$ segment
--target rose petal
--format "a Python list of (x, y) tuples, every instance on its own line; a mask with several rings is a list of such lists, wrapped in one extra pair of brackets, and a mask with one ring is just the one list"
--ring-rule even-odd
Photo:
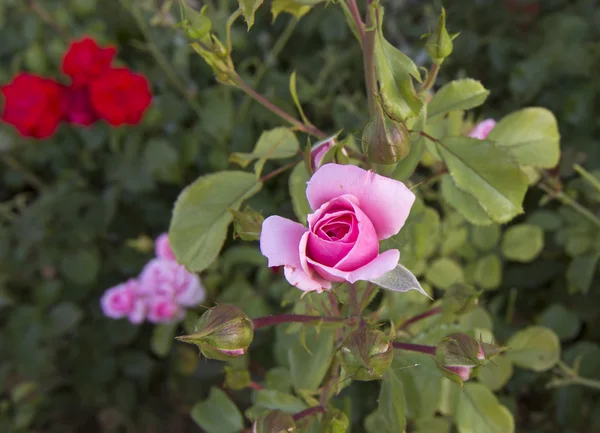
[(268, 260), (268, 266), (272, 267), (284, 265), (289, 265), (293, 267), (301, 267), (299, 252), (300, 239), (307, 230), (304, 226), (288, 219), (277, 216), (272, 216), (263, 221), (260, 240), (260, 248), (261, 252)]
[(352, 283), (361, 280), (369, 280), (379, 277), (395, 268), (399, 261), (400, 255), (398, 250), (388, 250), (379, 255), (370, 262), (363, 266), (351, 272), (347, 272), (337, 269), (325, 266), (314, 261), (309, 258), (308, 261), (314, 268), (317, 273), (327, 280), (340, 282), (345, 281)]
[(174, 254), (171, 249), (169, 242), (167, 233), (162, 233), (155, 241), (155, 253), (158, 258), (162, 258), (164, 259), (176, 261)]
[(401, 182), (366, 171), (358, 167), (350, 165), (326, 164), (319, 169), (308, 182), (306, 194), (312, 209), (317, 209), (330, 200), (346, 194), (354, 195), (359, 201), (359, 206), (371, 221), (380, 240), (385, 239), (398, 233), (408, 216), (416, 196)]
[(469, 132), (468, 136), (474, 138), (482, 140), (486, 139), (490, 132), (496, 125), (496, 121), (493, 119), (486, 119), (478, 124)]
[(292, 285), (306, 292), (313, 291), (321, 292), (325, 289), (331, 289), (331, 283), (317, 275), (309, 276), (301, 267), (293, 267), (288, 265), (284, 267), (284, 274), (287, 281)]

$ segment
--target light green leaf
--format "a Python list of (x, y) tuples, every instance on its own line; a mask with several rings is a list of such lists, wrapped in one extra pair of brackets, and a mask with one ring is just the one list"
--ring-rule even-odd
[(514, 162), (506, 152), (491, 141), (481, 140), (465, 137), (446, 137), (442, 141), (438, 141), (437, 146), (441, 156), (447, 164), (451, 176), (458, 188), (474, 197), (492, 220), (502, 223), (506, 222), (522, 212), (522, 204), (528, 185), (527, 177)]
[(405, 405), (404, 388), (401, 380), (395, 372), (393, 368), (389, 368), (386, 372), (381, 382), (381, 387), (379, 397), (379, 409), (383, 419), (389, 431), (394, 432), (404, 432), (406, 424), (405, 411)]
[(294, 102), (298, 110), (303, 121), (305, 125), (310, 125), (310, 123), (304, 112), (299, 100), (297, 92), (296, 77), (296, 71), (295, 70), (291, 73), (289, 85), (291, 95)]
[(417, 421), (416, 425), (416, 429), (414, 433), (450, 433), (451, 431), (452, 425), (450, 421), (446, 419), (442, 418), (431, 418)]
[(297, 217), (299, 222), (306, 224), (308, 214), (313, 213), (306, 197), (306, 191), (307, 183), (310, 178), (310, 176), (306, 168), (305, 164), (299, 163), (293, 170), (290, 176), (289, 183), (289, 191), (291, 198), (294, 212)]
[[(383, 36), (382, 30), (380, 28), (376, 37), (375, 46), (375, 64), (377, 77), (379, 84), (381, 99), (386, 111), (393, 116), (403, 120), (409, 117), (417, 116), (421, 110), (423, 102), (417, 95), (414, 89), (411, 76), (420, 82), (421, 78), (418, 69), (412, 60), (388, 42)], [(380, 7), (380, 22), (383, 22), (383, 11)]]
[(242, 415), (237, 407), (221, 389), (212, 386), (208, 399), (204, 401), (197, 403), (191, 409), (190, 414), (193, 420), (207, 433), (237, 433), (242, 430), (244, 425)]
[(492, 253), (482, 257), (476, 261), (474, 278), (477, 285), (485, 290), (490, 290), (498, 288), (502, 280), (502, 263), (498, 255)]
[(257, 10), (262, 4), (264, 0), (238, 0), (240, 7), (241, 8), (249, 30), (253, 26), (254, 22), (254, 16)]
[(300, 18), (310, 11), (312, 5), (305, 5), (299, 1), (295, 0), (274, 0), (272, 4), (271, 11), (273, 15), (273, 21), (275, 21), (278, 15), (283, 12), (289, 13), (293, 15), (297, 18)]
[(268, 131), (264, 131), (261, 135), (252, 153), (232, 153), (229, 160), (245, 168), (253, 159), (258, 159), (255, 168), (256, 176), (260, 176), (263, 167), (267, 159), (285, 159), (297, 155), (299, 151), (299, 143), (294, 133), (290, 128), (282, 127), (278, 127)]
[(473, 226), (471, 233), (471, 238), (475, 246), (482, 251), (486, 251), (490, 250), (496, 246), (500, 238), (501, 234), (500, 229), (498, 225), (489, 225), (487, 226)]
[(562, 304), (556, 303), (548, 307), (541, 315), (539, 319), (539, 324), (553, 330), (561, 340), (569, 340), (575, 338), (579, 333), (582, 324), (580, 318), (573, 312), (564, 307)]
[(477, 377), (481, 382), (487, 386), (493, 391), (498, 391), (506, 384), (513, 374), (513, 363), (505, 356), (498, 356), (493, 358), (493, 362), (487, 362), (485, 365), (480, 371)]
[(301, 400), (293, 395), (270, 389), (263, 389), (256, 392), (255, 405), (268, 410), (280, 410), (287, 413), (297, 413), (307, 408), (306, 404)]
[(455, 283), (464, 282), (464, 276), (462, 268), (457, 262), (452, 259), (444, 257), (441, 257), (432, 262), (426, 271), (425, 276), (428, 282), (441, 289), (446, 289)]
[(467, 78), (453, 81), (445, 85), (439, 90), (434, 95), (428, 106), (428, 116), (431, 118), (451, 111), (472, 109), (482, 104), (486, 100), (489, 93), (479, 81)]
[(177, 328), (177, 323), (167, 323), (163, 324), (158, 324), (154, 326), (151, 339), (151, 348), (153, 353), (159, 357), (165, 357), (169, 352), (172, 346), (174, 340), (175, 332)]
[(544, 108), (537, 107), (523, 109), (510, 114), (501, 119), (488, 136), (489, 139), (497, 142), (499, 146), (507, 148), (519, 164), (544, 168), (552, 168), (558, 164), (560, 153), (559, 145), (560, 137), (556, 120), (552, 112)]
[(428, 297), (430, 297), (421, 286), (418, 280), (410, 271), (400, 264), (398, 264), (395, 269), (386, 273), (380, 277), (369, 280), (369, 281), (378, 285), (383, 288), (398, 292), (406, 292), (410, 290), (416, 290)]
[(464, 392), (458, 394), (458, 399), (455, 418), (456, 423), (459, 433), (513, 433), (515, 428), (513, 416), (508, 409), (500, 404), (492, 392), (483, 384), (471, 382), (464, 385)]
[(435, 413), (437, 408), (442, 385), (443, 377), (436, 365), (433, 357), (428, 356), (418, 353), (404, 351), (396, 356), (391, 367), (401, 380), (403, 384), (406, 407), (406, 416), (412, 419), (419, 419), (432, 417)]
[(483, 226), (493, 224), (493, 222), (479, 203), (474, 197), (458, 189), (454, 181), (449, 175), (442, 176), (441, 185), (441, 194), (445, 201), (467, 219), (472, 224)]
[(333, 353), (335, 330), (329, 329), (317, 329), (313, 326), (304, 328), (305, 336), (306, 337), (303, 345), (300, 338), (296, 338), (291, 348), (288, 353), (292, 383), (296, 390), (311, 391), (316, 391), (321, 383), (329, 367), (330, 359)]
[(515, 364), (520, 367), (538, 372), (547, 370), (553, 367), (560, 359), (560, 342), (558, 336), (550, 329), (540, 326), (531, 326), (514, 334), (508, 341), (506, 345), (509, 349), (505, 355)]
[(512, 226), (505, 231), (502, 241), (502, 253), (507, 259), (522, 262), (529, 262), (533, 260), (539, 255), (543, 248), (544, 244), (544, 234), (542, 229), (538, 226), (524, 223)]
[(208, 267), (216, 258), (221, 249), (226, 237), (228, 227), (233, 218), (228, 208), (239, 210), (242, 202), (257, 193), (263, 185), (257, 182), (254, 174), (238, 171), (223, 171), (200, 177), (182, 191), (175, 204), (169, 231), (169, 240), (174, 253), (179, 263), (184, 264), (190, 271), (200, 272)]
[(451, 254), (456, 251), (464, 245), (467, 240), (468, 236), (468, 229), (465, 227), (455, 227), (457, 228), (452, 228), (446, 232), (443, 240), (440, 251), (441, 255), (446, 256)]

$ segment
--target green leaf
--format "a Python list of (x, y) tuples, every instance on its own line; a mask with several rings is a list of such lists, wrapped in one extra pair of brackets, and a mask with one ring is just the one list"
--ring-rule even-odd
[(540, 326), (531, 326), (514, 334), (508, 341), (506, 345), (509, 349), (506, 355), (513, 363), (520, 367), (538, 372), (547, 370), (553, 367), (560, 359), (560, 342), (558, 336), (550, 329)]
[[(404, 120), (409, 117), (417, 116), (423, 106), (423, 102), (415, 92), (411, 76), (420, 82), (421, 78), (418, 69), (412, 60), (388, 42), (383, 36), (381, 27), (375, 40), (375, 67), (383, 106), (386, 112), (394, 117)], [(379, 20), (383, 23), (383, 11), (380, 7)]]
[(556, 303), (548, 307), (541, 315), (539, 319), (539, 324), (553, 330), (561, 340), (569, 340), (575, 338), (579, 333), (582, 323), (578, 316), (573, 312), (564, 307), (562, 304)]
[(522, 204), (528, 185), (527, 177), (504, 150), (497, 146), (494, 142), (465, 137), (447, 137), (437, 143), (438, 150), (448, 167), (451, 176), (458, 188), (474, 197), (492, 220), (501, 223), (507, 222), (522, 212)]
[(450, 421), (446, 419), (442, 418), (431, 418), (417, 421), (416, 425), (416, 429), (414, 433), (450, 433), (452, 425)]
[(544, 234), (542, 229), (538, 226), (524, 223), (512, 226), (505, 231), (502, 241), (502, 253), (507, 259), (522, 262), (529, 262), (533, 260), (539, 255), (543, 248), (544, 244)]
[(498, 255), (492, 253), (482, 257), (476, 261), (474, 278), (477, 285), (485, 290), (490, 290), (498, 288), (500, 286), (502, 279), (502, 263)]
[(243, 201), (257, 193), (263, 185), (257, 182), (254, 174), (237, 171), (223, 171), (200, 177), (182, 191), (175, 204), (169, 231), (169, 240), (174, 253), (179, 263), (184, 264), (190, 271), (200, 272), (208, 267), (215, 260), (221, 249), (226, 237), (228, 227), (233, 217), (228, 209), (238, 210)]
[(164, 324), (158, 324), (154, 326), (151, 339), (151, 349), (153, 353), (159, 357), (165, 357), (171, 349), (177, 327), (177, 323), (166, 323)]
[(291, 198), (294, 212), (298, 219), (302, 224), (306, 224), (307, 220), (307, 215), (313, 212), (306, 197), (306, 191), (307, 183), (310, 178), (310, 176), (306, 168), (305, 164), (298, 164), (291, 173), (289, 181), (289, 191)]
[(442, 289), (446, 289), (456, 283), (464, 282), (464, 276), (462, 268), (457, 262), (452, 259), (444, 257), (440, 257), (430, 264), (425, 274), (427, 281), (436, 287)]
[(61, 302), (52, 309), (49, 314), (50, 324), (49, 330), (53, 336), (57, 336), (61, 335), (76, 327), (84, 315), (81, 309), (71, 302)]
[(510, 114), (501, 119), (488, 136), (489, 139), (497, 142), (499, 146), (507, 148), (519, 164), (544, 168), (552, 168), (558, 164), (560, 153), (559, 145), (560, 137), (556, 120), (552, 112), (544, 108), (534, 107), (523, 109)]
[(488, 226), (473, 226), (471, 233), (471, 238), (475, 246), (482, 251), (486, 251), (490, 250), (496, 246), (500, 238), (501, 234), (500, 229), (498, 225), (490, 225)]
[(465, 227), (453, 227), (445, 233), (440, 250), (441, 255), (448, 256), (459, 249), (464, 245), (467, 240), (468, 236), (468, 229)]
[(513, 363), (505, 356), (496, 356), (492, 362), (487, 362), (483, 368), (480, 371), (477, 377), (481, 382), (487, 386), (493, 391), (497, 391), (504, 387), (513, 374)]
[(248, 31), (253, 26), (254, 22), (254, 16), (257, 10), (262, 4), (264, 0), (238, 0), (241, 9), (248, 27)]
[(255, 168), (256, 175), (260, 176), (265, 163), (269, 159), (285, 159), (297, 155), (299, 148), (299, 143), (294, 133), (290, 128), (282, 127), (278, 127), (268, 131), (264, 131), (259, 138), (252, 153), (232, 153), (229, 160), (245, 168), (253, 159), (258, 159)]
[(370, 280), (369, 281), (378, 285), (386, 289), (398, 292), (406, 292), (410, 290), (416, 290), (428, 297), (430, 297), (421, 286), (417, 279), (410, 271), (400, 264), (398, 264), (395, 269), (386, 273), (380, 277)]
[(543, 210), (538, 210), (530, 214), (527, 219), (527, 223), (536, 225), (540, 227), (545, 231), (553, 231), (557, 230), (562, 227), (562, 221), (559, 216), (555, 213), (549, 210), (545, 210), (541, 209)]
[(437, 409), (439, 397), (441, 391), (442, 383), (444, 379), (436, 365), (433, 357), (425, 356), (419, 353), (404, 351), (395, 357), (391, 369), (396, 373), (403, 383), (405, 401), (406, 403), (406, 417), (413, 419), (418, 419), (427, 418), (433, 416)]
[(271, 11), (273, 15), (273, 23), (280, 13), (284, 12), (289, 13), (293, 15), (297, 18), (300, 18), (310, 11), (312, 5), (304, 5), (300, 2), (295, 0), (274, 0), (272, 4)]
[(329, 367), (330, 360), (333, 354), (335, 331), (331, 329), (317, 329), (313, 326), (304, 328), (305, 336), (305, 340), (303, 345), (300, 338), (296, 338), (291, 348), (288, 353), (292, 383), (296, 390), (311, 391), (316, 391), (321, 383)]
[(575, 257), (569, 264), (567, 271), (567, 279), (569, 286), (570, 292), (575, 293), (579, 292), (585, 294), (589, 291), (597, 266), (600, 256), (600, 252), (596, 251), (592, 251), (585, 254)]
[(458, 189), (454, 181), (449, 175), (444, 175), (441, 180), (441, 194), (445, 201), (467, 219), (472, 224), (483, 226), (492, 224), (493, 222), (479, 203), (474, 197)]
[(484, 103), (489, 93), (479, 81), (467, 78), (453, 81), (445, 85), (435, 93), (428, 105), (428, 116), (431, 118), (451, 111), (472, 109)]
[(212, 386), (208, 399), (204, 401), (197, 403), (191, 409), (190, 414), (193, 420), (207, 433), (237, 433), (244, 428), (243, 416), (237, 407), (221, 389)]
[(85, 285), (92, 283), (95, 279), (100, 269), (100, 258), (97, 249), (82, 249), (79, 250), (63, 253), (61, 257), (60, 266), (61, 271), (67, 279), (76, 284)]
[(381, 382), (381, 387), (379, 397), (379, 409), (382, 417), (389, 431), (398, 432), (404, 432), (406, 424), (405, 411), (405, 405), (404, 388), (402, 382), (392, 368), (388, 369), (385, 374)]
[(515, 428), (513, 416), (508, 409), (500, 404), (495, 396), (485, 385), (477, 383), (467, 383), (464, 387), (464, 392), (458, 394), (458, 400), (456, 408), (455, 420), (459, 433), (513, 433)]
[(256, 391), (255, 404), (257, 406), (269, 410), (280, 410), (287, 413), (297, 413), (307, 408), (307, 405), (298, 398), (288, 394), (279, 391), (267, 389)]

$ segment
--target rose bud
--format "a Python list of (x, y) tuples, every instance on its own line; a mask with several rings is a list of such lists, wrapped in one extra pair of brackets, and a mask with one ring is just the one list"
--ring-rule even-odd
[(453, 41), (458, 35), (458, 33), (450, 36), (446, 29), (446, 15), (445, 10), (443, 7), (439, 18), (437, 27), (433, 33), (422, 36), (427, 38), (425, 45), (426, 50), (435, 64), (441, 64), (453, 51)]
[(252, 433), (288, 433), (295, 432), (296, 428), (294, 420), (292, 416), (279, 410), (274, 410), (258, 418), (254, 423), (252, 429)]
[(324, 163), (323, 159), (326, 154), (336, 143), (336, 137), (334, 136), (317, 143), (313, 146), (310, 152), (311, 167), (314, 172)]
[(349, 430), (350, 422), (347, 415), (341, 410), (336, 408), (332, 408), (327, 410), (321, 421), (321, 432), (326, 433), (334, 433), (345, 432)]
[(409, 152), (411, 140), (410, 135), (405, 125), (399, 122), (394, 121), (386, 115), (380, 107), (376, 111), (375, 116), (371, 122), (363, 129), (362, 140), (363, 150), (368, 157), (369, 161), (379, 164), (394, 164), (404, 159)]
[(466, 334), (460, 333), (455, 333), (447, 336), (439, 343), (436, 349), (435, 360), (438, 367), (445, 376), (462, 387), (463, 382), (476, 375), (486, 358), (480, 343), (475, 339)]
[(192, 334), (178, 337), (177, 339), (184, 342), (197, 345), (203, 355), (207, 358), (225, 361), (237, 357), (243, 356), (246, 352), (253, 339), (254, 328), (251, 320), (242, 310), (235, 306), (226, 304), (220, 304), (206, 311), (199, 319)]
[(350, 378), (361, 381), (367, 381), (380, 379), (391, 365), (393, 358), (393, 350), (390, 338), (381, 331), (362, 327), (348, 335), (341, 345), (341, 362), (345, 371)]

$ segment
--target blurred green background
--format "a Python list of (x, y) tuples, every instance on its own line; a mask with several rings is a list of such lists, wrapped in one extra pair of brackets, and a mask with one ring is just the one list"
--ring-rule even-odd
[[(28, 71), (62, 80), (59, 63), (70, 40), (86, 35), (118, 47), (118, 61), (147, 76), (153, 85), (154, 101), (140, 126), (112, 129), (102, 123), (86, 129), (63, 126), (51, 140), (26, 141), (9, 126), (0, 123), (0, 432), (200, 432), (187, 414), (192, 404), (207, 395), (209, 384), (222, 383), (222, 364), (198, 359), (195, 349), (163, 342), (150, 325), (139, 326), (102, 317), (98, 299), (106, 288), (137, 274), (152, 254), (145, 245), (146, 236), (154, 237), (168, 228), (172, 205), (181, 189), (201, 174), (227, 168), (231, 151), (250, 151), (262, 130), (281, 125), (281, 121), (238, 91), (216, 84), (209, 69), (189, 47), (177, 24), (179, 8), (161, 0), (1, 0), (0, 5), (0, 83), (8, 82), (18, 71)], [(452, 57), (444, 63), (438, 84), (466, 75), (481, 80), (492, 95), (477, 116), (496, 118), (529, 104), (552, 109), (559, 121), (563, 154), (559, 173), (570, 193), (596, 214), (600, 198), (575, 179), (572, 164), (580, 163), (593, 173), (600, 168), (600, 79), (600, 9), (596, 0), (456, 0), (446, 3), (449, 31), (460, 31)], [(266, 1), (249, 33), (241, 19), (233, 27), (234, 60), (240, 74), (285, 111), (295, 112), (288, 88), (289, 73), (297, 70), (299, 97), (310, 119), (322, 129), (359, 134), (367, 120), (361, 53), (339, 7), (319, 5), (297, 23), (293, 16), (282, 14), (273, 21)], [(533, 189), (525, 201), (528, 213), (543, 205), (548, 210), (529, 221), (546, 229), (544, 249), (535, 261), (521, 264), (503, 261), (500, 288), (485, 295), (501, 342), (522, 326), (537, 322), (554, 329), (563, 341), (563, 359), (570, 364), (580, 358), (582, 376), (600, 379), (599, 287), (596, 272), (600, 246), (599, 232), (555, 204), (540, 203), (542, 193)], [(550, 375), (518, 370), (498, 394), (515, 415), (517, 430), (533, 433), (591, 431), (600, 428), (600, 393), (579, 387), (546, 390)], [(229, 241), (224, 257), (203, 276), (211, 298), (248, 306), (257, 315), (276, 311), (285, 283), (261, 267), (261, 258)], [(443, 2), (436, 1), (384, 0), (387, 39), (425, 67), (428, 58), (419, 37), (433, 27)], [(282, 209), (291, 212), (285, 176), (269, 184), (251, 203), (266, 215)], [(238, 2), (215, 0), (208, 2), (216, 30), (221, 29)], [(352, 431), (363, 432), (362, 420), (375, 406), (374, 398), (355, 403)], [(271, 353), (272, 333), (257, 339), (258, 352)], [(260, 371), (260, 353), (253, 371)]]

